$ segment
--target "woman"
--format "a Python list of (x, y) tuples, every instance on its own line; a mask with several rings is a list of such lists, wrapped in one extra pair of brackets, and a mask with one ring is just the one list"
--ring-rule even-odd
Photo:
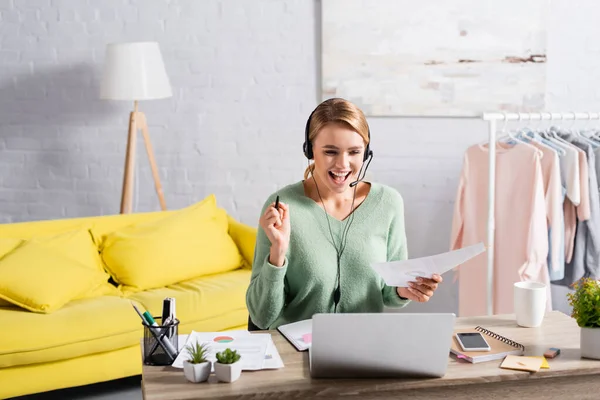
[(246, 298), (251, 320), (259, 329), (274, 329), (280, 325), (311, 318), (314, 313), (343, 312), (381, 312), (384, 306), (403, 307), (412, 300), (421, 302), (428, 301), (442, 279), (438, 274), (429, 279), (419, 278), (408, 287), (391, 287), (370, 267), (371, 263), (407, 259), (403, 201), (398, 192), (387, 186), (371, 182), (357, 182), (364, 163), (372, 157), (369, 148), (370, 134), (367, 122), (361, 110), (353, 104), (343, 99), (336, 98), (324, 101), (313, 112), (307, 121), (304, 151), (307, 158), (315, 161), (305, 171), (304, 180), (287, 186), (269, 197), (263, 207), (260, 218), (251, 279)]

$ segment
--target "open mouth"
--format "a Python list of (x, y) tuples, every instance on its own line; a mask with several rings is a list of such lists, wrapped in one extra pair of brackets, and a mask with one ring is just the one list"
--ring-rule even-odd
[(338, 172), (328, 171), (328, 176), (332, 179), (334, 183), (339, 184), (344, 184), (350, 175), (352, 171), (346, 172)]

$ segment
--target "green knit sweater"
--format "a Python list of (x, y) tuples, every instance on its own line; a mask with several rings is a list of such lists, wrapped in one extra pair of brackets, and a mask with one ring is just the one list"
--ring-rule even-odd
[[(282, 267), (277, 267), (269, 263), (270, 242), (263, 229), (259, 225), (250, 284), (246, 296), (250, 316), (255, 325), (264, 329), (272, 329), (284, 324), (310, 318), (316, 313), (334, 313), (334, 292), (337, 285), (337, 257), (328, 226), (325, 211), (313, 200), (305, 195), (302, 181), (285, 187), (269, 197), (262, 208), (261, 216), (277, 196), (289, 206), (291, 233), (289, 247)], [(381, 312), (385, 306), (401, 308), (410, 302), (398, 296), (396, 288), (386, 285), (382, 278), (370, 267), (370, 263), (400, 260), (407, 258), (403, 200), (397, 191), (381, 184), (371, 183), (371, 188), (366, 198), (354, 212), (354, 218), (348, 231), (345, 249), (340, 260), (340, 281), (341, 297), (336, 312)], [(343, 228), (352, 216), (342, 222), (329, 215), (329, 222), (338, 248)]]

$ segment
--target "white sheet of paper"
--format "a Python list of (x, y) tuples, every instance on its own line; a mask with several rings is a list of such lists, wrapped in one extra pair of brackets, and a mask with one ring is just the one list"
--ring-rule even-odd
[(253, 333), (253, 335), (267, 335), (269, 338), (269, 345), (266, 353), (265, 358), (262, 369), (276, 369), (283, 368), (284, 364), (282, 359), (272, 339), (271, 334), (265, 333)]
[(263, 369), (263, 365), (272, 339), (269, 335), (253, 335), (246, 331), (212, 332), (198, 332), (192, 331), (187, 337), (183, 346), (180, 346), (181, 350), (176, 360), (172, 363), (172, 367), (179, 368), (183, 368), (183, 361), (188, 358), (188, 353), (185, 347), (186, 343), (208, 343), (209, 349), (207, 359), (211, 361), (216, 361), (216, 353), (224, 350), (228, 347), (239, 352), (242, 357), (242, 370), (256, 370)]
[(442, 274), (484, 252), (486, 250), (482, 242), (477, 244), (452, 251), (431, 256), (406, 260), (380, 263), (372, 263), (371, 266), (384, 280), (388, 286), (408, 287), (408, 281), (414, 281), (416, 277), (420, 277), (431, 278), (433, 274)]

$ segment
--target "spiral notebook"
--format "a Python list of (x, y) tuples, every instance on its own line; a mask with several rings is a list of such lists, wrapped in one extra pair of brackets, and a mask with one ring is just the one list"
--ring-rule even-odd
[[(452, 340), (451, 353), (455, 354), (457, 358), (464, 359), (472, 363), (476, 363), (501, 359), (509, 355), (520, 355), (524, 354), (525, 348), (523, 345), (503, 336), (497, 334), (478, 325), (474, 330), (470, 329), (455, 330)], [(482, 333), (490, 346), (491, 351), (481, 351), (467, 352), (463, 351), (454, 334), (461, 332), (472, 332), (475, 331)]]

